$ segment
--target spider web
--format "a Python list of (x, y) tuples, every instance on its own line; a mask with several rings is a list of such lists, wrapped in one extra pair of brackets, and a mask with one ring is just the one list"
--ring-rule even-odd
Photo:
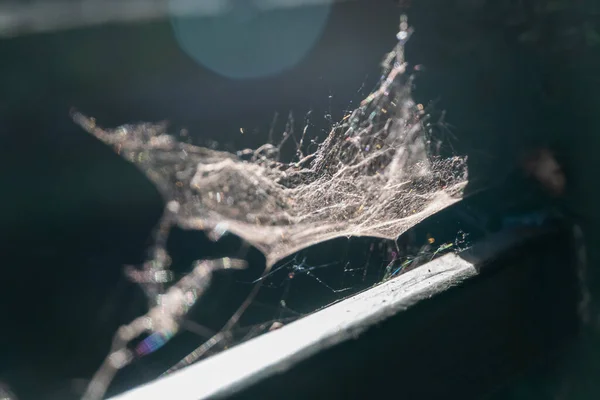
[(288, 256), (315, 244), (338, 237), (367, 236), (394, 239), (425, 218), (461, 199), (467, 179), (466, 160), (460, 157), (443, 158), (436, 154), (427, 129), (428, 116), (421, 105), (415, 104), (411, 95), (413, 76), (407, 74), (403, 53), (405, 40), (400, 40), (397, 47), (390, 55), (380, 87), (362, 102), (360, 106), (334, 127), (326, 138), (314, 152), (292, 163), (277, 162), (278, 147), (270, 144), (235, 154), (199, 147), (179, 140), (166, 132), (165, 124), (145, 124), (122, 126), (111, 131), (97, 127), (94, 120), (75, 112), (75, 120), (90, 133), (115, 149), (120, 155), (133, 163), (156, 185), (166, 202), (176, 209), (173, 213), (174, 223), (182, 228), (208, 230), (217, 238), (227, 232), (238, 235), (265, 254), (268, 267)]
[[(88, 386), (84, 399), (96, 399), (102, 396), (115, 373), (134, 358), (161, 346), (177, 333), (187, 312), (208, 285), (213, 270), (244, 268), (244, 263), (237, 260), (199, 261), (190, 273), (168, 288), (170, 258), (166, 251), (166, 243), (171, 227), (207, 231), (212, 239), (217, 240), (227, 233), (235, 234), (265, 254), (267, 264), (262, 277), (266, 277), (275, 263), (304, 249), (336, 238), (366, 236), (393, 240), (429, 216), (460, 200), (467, 182), (466, 158), (460, 157), (443, 157), (438, 152), (439, 144), (431, 138), (430, 116), (423, 107), (412, 99), (413, 75), (408, 73), (404, 55), (404, 46), (412, 33), (404, 15), (401, 20), (397, 46), (384, 58), (381, 83), (358, 107), (333, 126), (329, 134), (313, 153), (305, 155), (301, 152), (306, 130), (298, 142), (297, 159), (293, 162), (279, 162), (280, 147), (293, 133), (290, 123), (281, 145), (266, 144), (255, 150), (247, 149), (235, 154), (192, 145), (168, 133), (165, 124), (144, 123), (107, 130), (97, 126), (95, 120), (73, 111), (74, 120), (95, 137), (110, 146), (121, 156), (136, 165), (156, 186), (167, 205), (155, 233), (151, 259), (139, 270), (129, 266), (125, 272), (145, 290), (149, 301), (149, 312), (120, 328), (115, 335), (109, 355)], [(246, 301), (218, 334), (171, 369), (175, 369), (192, 362), (223, 338), (247, 307), (259, 288), (257, 284)], [(129, 350), (128, 344), (144, 332), (151, 334), (142, 344), (149, 349)], [(311, 272), (312, 266), (301, 264), (297, 272)]]

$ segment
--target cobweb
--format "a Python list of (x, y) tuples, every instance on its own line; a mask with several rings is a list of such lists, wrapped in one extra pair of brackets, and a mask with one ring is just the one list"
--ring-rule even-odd
[[(199, 287), (205, 287), (209, 274), (200, 271), (243, 266), (232, 260), (223, 260), (219, 265), (200, 262), (191, 275), (165, 291), (164, 282), (168, 281), (169, 258), (164, 246), (171, 226), (207, 231), (215, 241), (226, 233), (235, 234), (260, 250), (268, 260), (265, 275), (275, 263), (310, 246), (340, 237), (361, 236), (394, 239), (427, 217), (460, 200), (467, 181), (466, 159), (461, 157), (442, 157), (436, 150), (437, 144), (430, 136), (430, 117), (424, 107), (412, 99), (413, 78), (404, 57), (404, 45), (413, 33), (403, 15), (397, 36), (398, 44), (384, 59), (382, 77), (378, 88), (361, 102), (360, 106), (334, 125), (326, 139), (310, 155), (301, 153), (306, 130), (302, 134), (295, 162), (279, 162), (280, 145), (266, 144), (255, 150), (245, 150), (234, 154), (205, 148), (181, 141), (166, 131), (166, 125), (149, 123), (122, 126), (113, 130), (101, 129), (94, 120), (74, 111), (74, 119), (85, 129), (135, 165), (155, 184), (165, 201), (166, 209), (156, 232), (153, 259), (141, 270), (129, 267), (128, 274), (136, 281), (143, 282), (153, 308), (163, 310), (160, 315), (152, 311), (129, 326), (137, 324), (135, 329), (120, 329), (108, 358), (116, 370), (132, 356), (121, 352), (129, 340), (145, 331), (161, 334), (164, 342), (177, 331), (177, 322), (193, 301), (185, 296), (193, 290), (194, 299), (201, 294)], [(108, 378), (97, 375), (86, 398), (97, 398)], [(164, 298), (171, 298), (172, 302), (165, 306)], [(294, 133), (285, 131), (284, 138)]]
[[(93, 120), (76, 113), (75, 118), (86, 130), (116, 150), (120, 155), (138, 166), (157, 187), (165, 200), (175, 209), (175, 223), (183, 228), (209, 230), (218, 237), (228, 231), (244, 239), (264, 253), (269, 267), (283, 258), (311, 245), (341, 236), (370, 236), (393, 239), (428, 216), (459, 200), (467, 179), (465, 158), (442, 158), (432, 153), (433, 147), (426, 130), (427, 114), (411, 98), (412, 76), (407, 76), (403, 53), (404, 40), (400, 40), (391, 60), (391, 67), (381, 86), (335, 127), (315, 152), (291, 163), (277, 162), (278, 148), (271, 144), (234, 154), (208, 149), (181, 142), (165, 131), (165, 125), (149, 124), (123, 126), (111, 131), (98, 127)], [(400, 31), (408, 37), (410, 32)]]

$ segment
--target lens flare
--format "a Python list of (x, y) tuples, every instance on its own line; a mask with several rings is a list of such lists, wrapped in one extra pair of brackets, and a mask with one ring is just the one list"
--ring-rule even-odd
[[(188, 15), (173, 11), (171, 19), (172, 29), (181, 49), (198, 63), (220, 75), (234, 79), (248, 79), (270, 76), (292, 68), (302, 61), (319, 39), (328, 19), (333, 0), (324, 0), (317, 5), (269, 9), (267, 2), (256, 0), (236, 0), (226, 2), (227, 12), (206, 16)], [(170, 5), (172, 10), (179, 6), (180, 0), (171, 0)]]

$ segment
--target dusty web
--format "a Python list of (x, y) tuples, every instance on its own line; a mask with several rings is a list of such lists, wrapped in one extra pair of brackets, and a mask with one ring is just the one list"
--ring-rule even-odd
[[(233, 154), (200, 147), (181, 141), (166, 132), (166, 125), (154, 124), (126, 125), (112, 130), (101, 129), (92, 119), (75, 112), (74, 119), (85, 129), (135, 165), (156, 185), (167, 205), (156, 233), (153, 258), (140, 269), (128, 268), (129, 276), (142, 284), (150, 300), (150, 313), (118, 331), (109, 357), (88, 389), (87, 399), (101, 397), (115, 371), (136, 355), (127, 349), (127, 342), (145, 332), (150, 332), (163, 343), (176, 333), (181, 319), (206, 285), (200, 281), (202, 276), (208, 278), (212, 270), (232, 266), (240, 268), (241, 264), (227, 259), (215, 265), (199, 263), (209, 273), (200, 273), (198, 269), (167, 290), (169, 258), (164, 248), (171, 226), (208, 231), (216, 241), (226, 233), (234, 233), (263, 252), (267, 260), (266, 275), (275, 263), (310, 246), (338, 237), (365, 236), (394, 239), (427, 217), (460, 200), (467, 180), (466, 159), (459, 157), (442, 158), (435, 150), (437, 144), (429, 138), (429, 116), (424, 108), (412, 100), (413, 77), (404, 58), (404, 46), (412, 32), (403, 16), (397, 38), (397, 46), (384, 58), (382, 78), (379, 87), (333, 127), (328, 136), (312, 154), (303, 155), (300, 147), (296, 162), (286, 163), (278, 161), (279, 146), (267, 144), (255, 150), (246, 150)], [(234, 315), (228, 326), (237, 321)]]
[[(271, 265), (285, 257), (313, 244), (340, 236), (372, 236), (393, 239), (426, 217), (460, 199), (466, 179), (466, 164), (463, 158), (441, 158), (433, 153), (426, 129), (427, 115), (411, 98), (412, 77), (407, 75), (403, 52), (404, 38), (387, 60), (388, 72), (379, 89), (362, 102), (360, 106), (336, 125), (316, 151), (293, 163), (276, 162), (277, 146), (267, 144), (254, 151), (241, 152), (237, 155), (211, 150), (180, 142), (173, 136), (166, 133), (163, 125), (143, 124), (135, 126), (123, 126), (111, 131), (98, 128), (93, 120), (76, 113), (77, 122), (99, 139), (115, 148), (120, 155), (137, 165), (157, 186), (166, 201), (176, 203), (178, 209), (173, 217), (177, 225), (193, 229), (212, 230), (217, 237), (228, 231), (240, 236), (262, 251)], [(408, 38), (410, 32), (406, 29), (399, 32)]]

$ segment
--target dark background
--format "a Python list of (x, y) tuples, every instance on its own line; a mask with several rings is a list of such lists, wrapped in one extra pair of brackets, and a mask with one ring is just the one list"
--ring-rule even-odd
[[(308, 110), (313, 109), (311, 134), (323, 139), (329, 126), (328, 113), (334, 121), (366, 95), (379, 78), (379, 62), (395, 43), (400, 10), (398, 2), (379, 0), (335, 4), (322, 37), (303, 62), (278, 76), (246, 81), (228, 80), (202, 68), (179, 49), (168, 21), (96, 27), (0, 40), (0, 163), (2, 244), (0, 358), (0, 374), (18, 387), (34, 380), (40, 388), (53, 387), (70, 378), (90, 376), (104, 355), (113, 330), (145, 306), (138, 290), (122, 279), (122, 264), (143, 261), (149, 233), (161, 211), (160, 197), (140, 173), (72, 123), (68, 111), (73, 107), (95, 118), (100, 126), (110, 127), (141, 121), (169, 120), (174, 131), (185, 127), (197, 143), (217, 142), (220, 149), (236, 149), (264, 144), (275, 112), (280, 114), (276, 135), (282, 131), (287, 113), (292, 110), (299, 122)], [(553, 147), (568, 173), (569, 190), (562, 206), (585, 227), (590, 249), (594, 249), (598, 199), (596, 179), (597, 120), (594, 116), (598, 100), (597, 47), (590, 46), (578, 35), (566, 36), (560, 32), (571, 26), (580, 27), (588, 16), (581, 2), (561, 13), (538, 15), (526, 7), (523, 22), (513, 23), (519, 9), (511, 2), (427, 1), (403, 3), (416, 30), (406, 51), (409, 62), (425, 66), (417, 81), (415, 97), (425, 103), (437, 99), (436, 109), (445, 110), (456, 139), (447, 138), (455, 153), (468, 155), (472, 191), (501, 183), (515, 169), (519, 155), (539, 146)], [(536, 41), (522, 41), (523, 33), (535, 29), (542, 32)], [(194, 255), (215, 255), (227, 249), (205, 247)], [(599, 370), (582, 366), (582, 382)], [(591, 269), (597, 264), (594, 250), (590, 252)]]

